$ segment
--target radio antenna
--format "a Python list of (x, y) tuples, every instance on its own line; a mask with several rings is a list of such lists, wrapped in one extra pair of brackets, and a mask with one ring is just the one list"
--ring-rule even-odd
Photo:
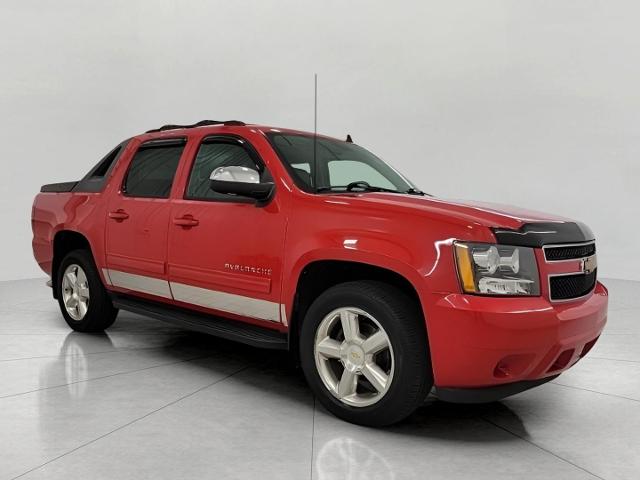
[(317, 191), (318, 185), (318, 175), (319, 171), (317, 163), (317, 111), (318, 89), (318, 76), (316, 72), (314, 75), (314, 126), (313, 149), (313, 185)]

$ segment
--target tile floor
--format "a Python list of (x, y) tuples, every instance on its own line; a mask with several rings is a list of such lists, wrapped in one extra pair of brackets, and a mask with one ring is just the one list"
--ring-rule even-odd
[(143, 479), (211, 478), (216, 479), (442, 479), (640, 479), (640, 282), (605, 280), (611, 294), (609, 323), (595, 349), (583, 360), (553, 382), (497, 403), (478, 406), (449, 405), (433, 399), (406, 421), (391, 428), (377, 430), (355, 426), (336, 419), (315, 403), (299, 371), (291, 367), (287, 354), (260, 350), (185, 331), (125, 312), (105, 335), (71, 334), (42, 279), (0, 283), (0, 479)]

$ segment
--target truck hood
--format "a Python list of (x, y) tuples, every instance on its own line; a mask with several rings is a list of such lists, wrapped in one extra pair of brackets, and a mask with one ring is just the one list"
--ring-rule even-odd
[(393, 212), (414, 214), (426, 218), (457, 224), (470, 229), (481, 228), (488, 228), (498, 243), (531, 247), (540, 247), (550, 244), (564, 244), (591, 241), (595, 239), (591, 230), (584, 224), (564, 217), (498, 204), (460, 200), (448, 200), (425, 196), (405, 195), (389, 193), (356, 193), (352, 198), (353, 207), (360, 203), (366, 212), (376, 208)]
[(453, 211), (463, 213), (474, 218), (477, 222), (488, 226), (512, 228), (521, 226), (526, 223), (570, 222), (573, 220), (556, 215), (503, 204), (465, 200), (446, 200), (430, 198), (429, 200), (435, 204), (438, 203)]
[(403, 195), (388, 193), (367, 193), (365, 194), (356, 194), (359, 200), (369, 203), (382, 204), (399, 208), (414, 210), (416, 214), (423, 214), (446, 217), (488, 227), (502, 228), (516, 230), (526, 224), (535, 223), (557, 223), (574, 222), (569, 219), (555, 215), (499, 204), (461, 200), (449, 200), (425, 196)]

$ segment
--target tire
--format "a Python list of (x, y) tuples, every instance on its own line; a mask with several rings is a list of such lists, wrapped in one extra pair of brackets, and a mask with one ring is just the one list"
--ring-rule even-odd
[[(378, 427), (390, 425), (404, 419), (423, 403), (433, 384), (433, 379), (426, 332), (419, 305), (395, 287), (375, 281), (358, 281), (340, 284), (328, 289), (315, 300), (306, 313), (300, 332), (300, 360), (306, 379), (317, 398), (328, 410), (338, 417), (355, 424)], [(356, 334), (345, 333), (344, 325)]]
[[(58, 269), (56, 282), (57, 296), (61, 312), (67, 323), (73, 330), (81, 332), (100, 332), (111, 326), (115, 321), (118, 311), (113, 305), (99, 275), (91, 254), (85, 250), (74, 250), (67, 254), (63, 259)], [(75, 284), (72, 277), (76, 279)], [(65, 274), (69, 274), (66, 279)]]

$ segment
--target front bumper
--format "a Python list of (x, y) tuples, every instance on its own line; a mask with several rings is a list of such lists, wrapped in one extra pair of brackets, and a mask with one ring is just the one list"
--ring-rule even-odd
[(512, 386), (517, 390), (504, 396), (535, 386), (539, 380), (556, 376), (573, 365), (590, 350), (604, 327), (607, 317), (608, 293), (605, 287), (598, 282), (593, 292), (587, 297), (579, 300), (553, 304), (543, 297), (491, 297), (460, 294), (432, 294), (433, 301), (427, 314), (427, 324), (436, 391), (471, 389), (519, 383)]
[(490, 403), (501, 399), (527, 390), (543, 384), (555, 379), (559, 375), (554, 375), (535, 380), (526, 380), (487, 387), (469, 388), (450, 388), (444, 387), (440, 388), (436, 387), (434, 394), (441, 400), (452, 403)]

